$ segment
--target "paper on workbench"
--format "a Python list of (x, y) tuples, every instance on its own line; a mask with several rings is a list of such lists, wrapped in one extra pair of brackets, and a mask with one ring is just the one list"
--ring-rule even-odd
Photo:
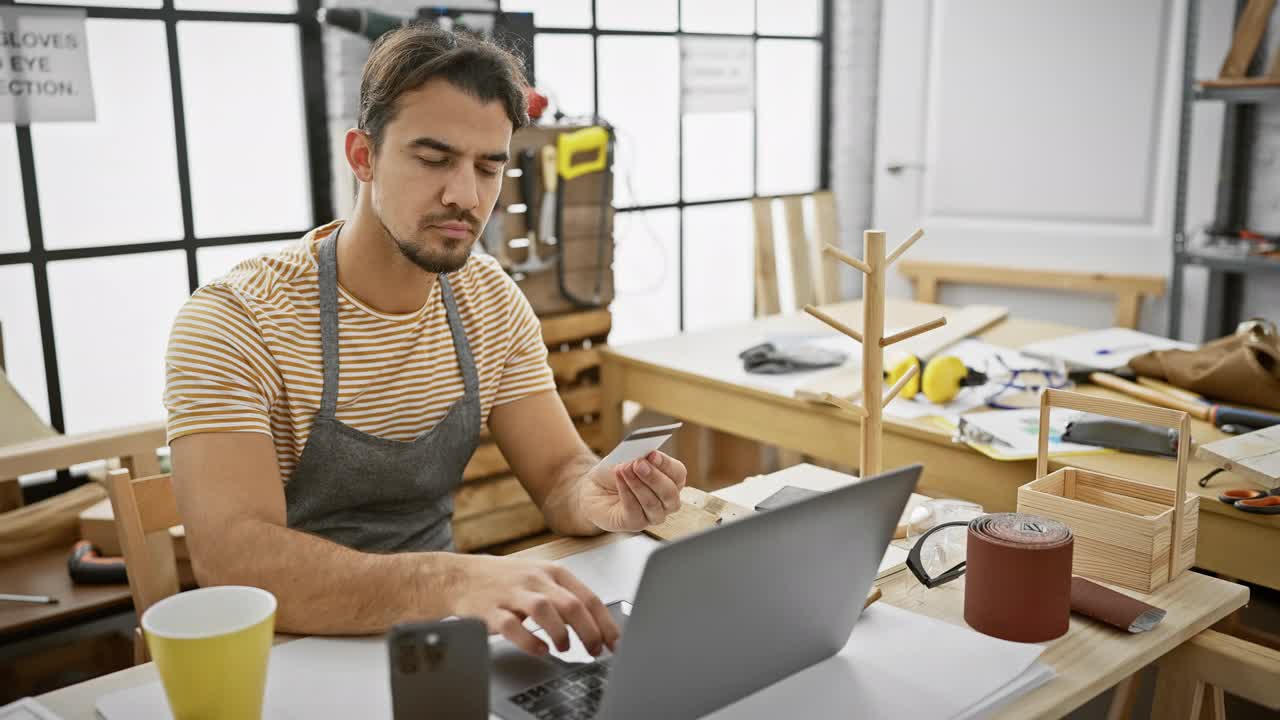
[(982, 635), (971, 630), (917, 614), (880, 602), (865, 610), (845, 647), (836, 655), (707, 716), (710, 720), (749, 720), (798, 716), (814, 720), (855, 717), (880, 718), (965, 718), (979, 716), (1010, 699), (1033, 689), (1053, 676), (1051, 668), (1036, 661), (1044, 650), (1040, 645), (1008, 642)]
[(1024, 347), (1023, 351), (1030, 355), (1058, 358), (1077, 368), (1117, 369), (1126, 366), (1131, 358), (1150, 351), (1171, 349), (1194, 350), (1196, 345), (1129, 329), (1116, 327), (1107, 329), (1087, 332), (1033, 343)]
[[(966, 414), (961, 419), (962, 425), (955, 426), (966, 443), (991, 458), (1004, 461), (1035, 459), (1038, 454), (1039, 408), (1012, 410), (996, 410)], [(1069, 423), (1086, 413), (1058, 408), (1051, 408), (1048, 453), (1053, 456), (1093, 454), (1102, 454), (1115, 452), (1105, 448), (1061, 441), (1061, 436)]]

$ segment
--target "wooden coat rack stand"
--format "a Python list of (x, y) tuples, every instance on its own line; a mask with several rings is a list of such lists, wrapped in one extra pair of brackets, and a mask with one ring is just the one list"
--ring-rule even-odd
[(861, 420), (860, 471), (862, 477), (878, 474), (883, 469), (881, 447), (883, 409), (919, 371), (917, 366), (911, 367), (884, 395), (883, 353), (885, 347), (946, 325), (945, 316), (889, 335), (884, 336), (885, 292), (885, 274), (888, 267), (909, 249), (925, 232), (919, 228), (887, 255), (885, 249), (886, 232), (875, 230), (865, 230), (863, 259), (852, 257), (830, 244), (825, 245), (823, 252), (827, 259), (842, 262), (864, 273), (862, 308), (863, 312), (863, 328), (860, 333), (813, 305), (805, 305), (804, 311), (838, 331), (859, 342), (862, 347), (862, 378), (861, 405), (826, 392), (820, 399), (855, 415)]

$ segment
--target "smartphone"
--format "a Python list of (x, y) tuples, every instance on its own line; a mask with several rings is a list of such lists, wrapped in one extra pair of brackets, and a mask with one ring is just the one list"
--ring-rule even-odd
[(394, 626), (387, 636), (393, 714), (394, 720), (487, 720), (489, 716), (489, 641), (487, 628), (480, 619), (460, 618), (431, 622), (407, 623)]

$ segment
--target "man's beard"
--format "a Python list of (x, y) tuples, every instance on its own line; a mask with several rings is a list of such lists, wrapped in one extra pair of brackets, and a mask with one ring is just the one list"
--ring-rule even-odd
[(408, 259), (426, 272), (436, 274), (445, 274), (454, 272), (462, 268), (468, 260), (481, 224), (479, 220), (465, 210), (427, 215), (419, 221), (418, 232), (427, 232), (432, 230), (431, 226), (439, 223), (452, 222), (464, 222), (472, 228), (472, 241), (445, 239), (446, 248), (451, 241), (455, 246), (442, 252), (436, 252), (426, 246), (420, 246), (404, 241), (391, 232), (384, 222), (379, 218), (385, 233), (396, 245), (400, 252)]

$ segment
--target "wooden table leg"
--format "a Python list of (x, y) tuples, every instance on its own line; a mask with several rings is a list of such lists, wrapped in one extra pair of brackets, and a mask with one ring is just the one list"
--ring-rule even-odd
[(1187, 720), (1199, 720), (1203, 702), (1206, 696), (1206, 684), (1189, 674), (1182, 671), (1171, 663), (1161, 662), (1158, 666), (1157, 678), (1151, 714), (1152, 718)]
[(1141, 673), (1137, 672), (1126, 678), (1115, 686), (1111, 703), (1106, 716), (1107, 720), (1126, 720), (1130, 718), (1140, 685)]
[(601, 443), (604, 448), (611, 449), (621, 441), (623, 421), (623, 391), (625, 384), (626, 369), (618, 364), (610, 361), (607, 355), (602, 359), (601, 372), (601, 435)]

